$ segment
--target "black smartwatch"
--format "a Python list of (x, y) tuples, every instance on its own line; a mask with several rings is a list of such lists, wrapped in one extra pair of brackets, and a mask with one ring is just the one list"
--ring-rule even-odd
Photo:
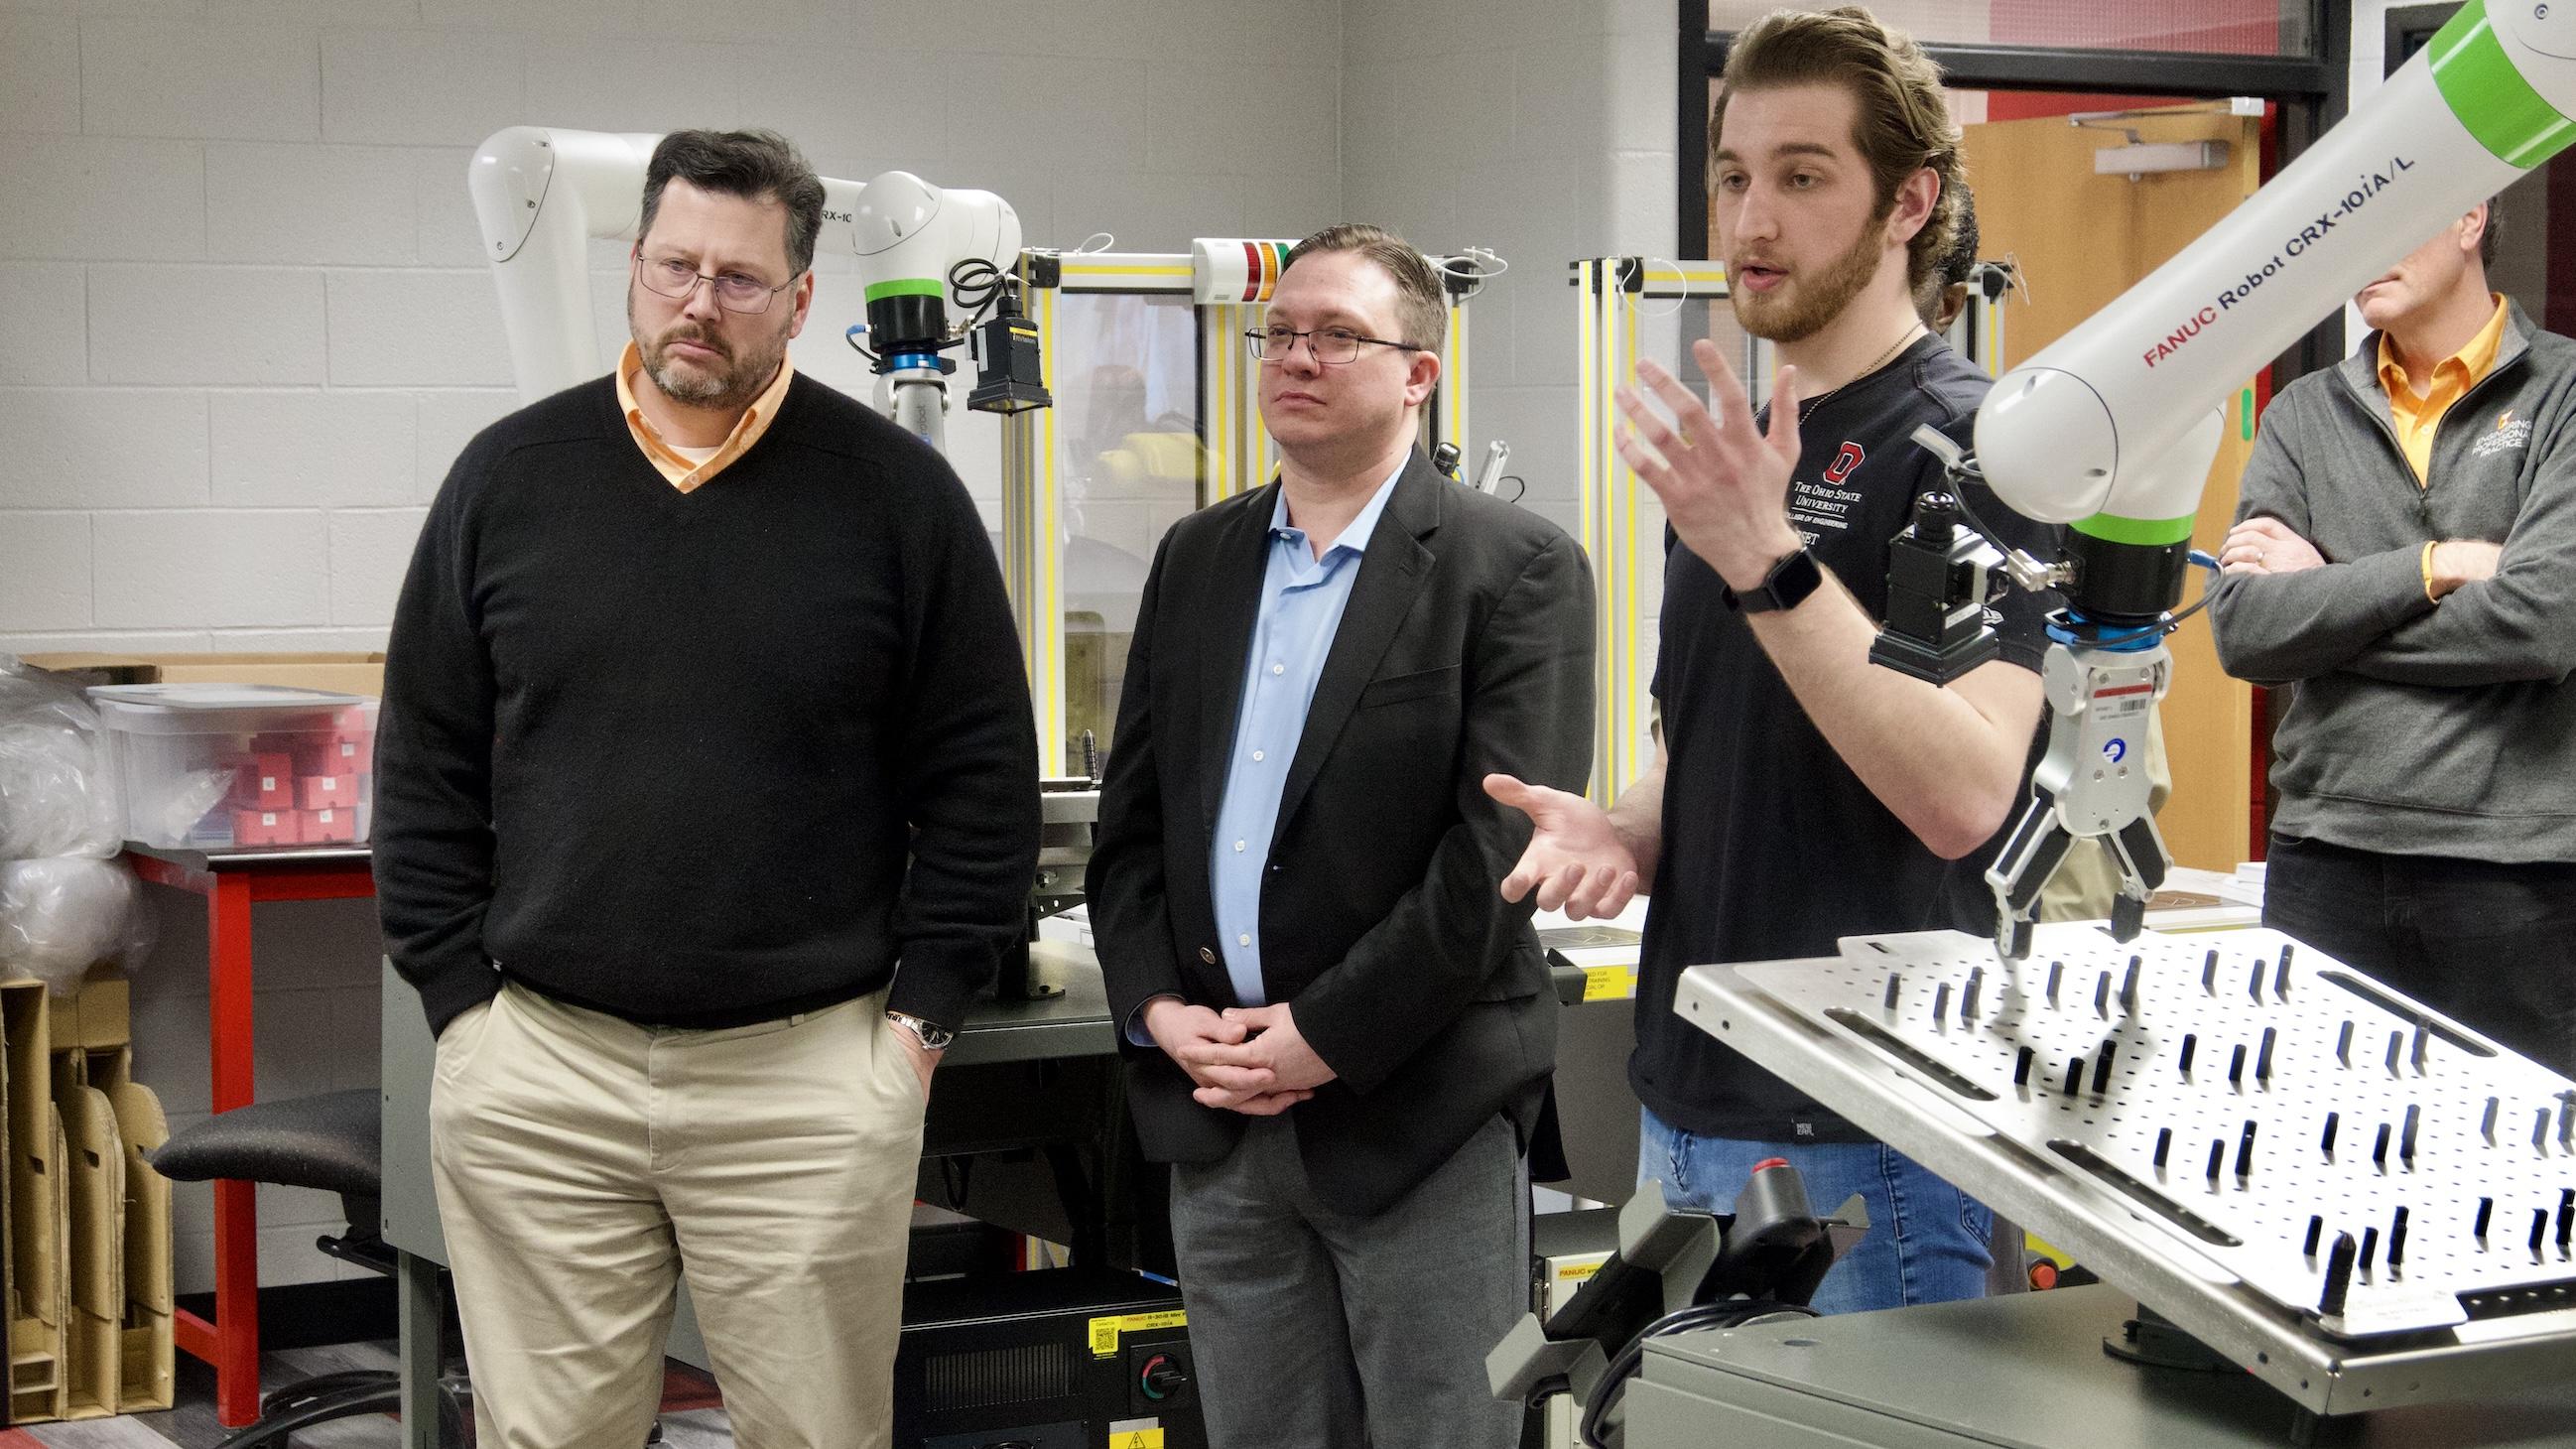
[(1730, 609), (1749, 614), (1793, 609), (1806, 600), (1822, 583), (1822, 569), (1804, 545), (1775, 562), (1762, 584), (1740, 594), (1730, 586), (1722, 589), (1723, 600)]

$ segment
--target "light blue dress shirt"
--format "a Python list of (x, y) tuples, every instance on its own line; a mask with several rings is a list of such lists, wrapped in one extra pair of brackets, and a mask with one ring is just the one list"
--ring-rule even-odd
[(1241, 1004), (1268, 1005), (1262, 972), (1260, 911), (1262, 887), (1287, 775), (1304, 730), (1308, 710), (1373, 532), (1400, 473), (1400, 465), (1318, 559), (1305, 531), (1289, 525), (1283, 490), (1274, 508), (1260, 608), (1240, 697), (1237, 727), (1210, 855), (1214, 912), (1226, 969)]

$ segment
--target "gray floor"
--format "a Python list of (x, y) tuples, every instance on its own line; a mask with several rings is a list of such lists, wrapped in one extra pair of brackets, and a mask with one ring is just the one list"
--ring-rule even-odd
[[(0, 1449), (6, 1449), (18, 1433), (49, 1449), (169, 1449), (174, 1443), (188, 1449), (211, 1449), (229, 1433), (215, 1422), (211, 1371), (182, 1354), (179, 1360), (177, 1406), (172, 1411), (63, 1423), (29, 1425), (17, 1431), (0, 1430)], [(304, 1377), (353, 1369), (395, 1368), (394, 1345), (388, 1341), (263, 1354), (263, 1382), (273, 1389)], [(292, 1449), (399, 1449), (402, 1431), (391, 1416), (368, 1415), (337, 1421), (294, 1436)], [(734, 1442), (722, 1408), (665, 1414), (662, 1418), (664, 1442), (671, 1449), (730, 1449)]]

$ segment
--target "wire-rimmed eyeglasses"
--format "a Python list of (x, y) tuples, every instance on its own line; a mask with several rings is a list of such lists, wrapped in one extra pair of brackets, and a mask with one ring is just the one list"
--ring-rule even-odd
[(1344, 327), (1328, 327), (1302, 331), (1275, 324), (1264, 328), (1247, 330), (1243, 335), (1253, 357), (1263, 361), (1283, 361), (1291, 355), (1298, 339), (1304, 339), (1318, 364), (1342, 365), (1357, 361), (1363, 344), (1387, 347), (1409, 352), (1429, 350), (1408, 343), (1366, 336)]
[(630, 254), (639, 280), (651, 292), (677, 300), (687, 299), (702, 281), (710, 285), (718, 305), (725, 311), (748, 315), (766, 312), (776, 294), (796, 284), (796, 276), (774, 287), (748, 276), (731, 272), (709, 275), (698, 272), (694, 264), (675, 258), (647, 258), (639, 250)]

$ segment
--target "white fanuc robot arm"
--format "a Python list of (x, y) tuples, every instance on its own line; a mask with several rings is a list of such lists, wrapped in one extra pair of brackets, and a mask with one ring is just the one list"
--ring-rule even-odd
[(2146, 808), (2147, 780), (2137, 749), (2170, 667), (2163, 645), (2189, 564), (2190, 532), (2218, 437), (2222, 401), (2313, 324), (2459, 214), (2493, 195), (2576, 138), (2576, 2), (2568, 0), (2470, 0), (2428, 46), (2314, 147), (2191, 246), (2070, 333), (2000, 379), (1976, 416), (1973, 460), (1963, 460), (2008, 507), (2069, 529), (2065, 561), (2008, 560), (2017, 582), (2061, 585), (2070, 607), (2054, 619), (2044, 678), (2054, 717), (2049, 752), (2034, 780), (2034, 797), (1988, 877), (1998, 896), (1998, 940), (2007, 958), (2023, 955), (2040, 889), (2075, 837), (2102, 838), (2122, 865), (2126, 883), (2112, 923), (2125, 939), (2170, 862)]
[[(614, 359), (602, 356), (591, 305), (587, 252), (590, 239), (633, 239), (637, 229), (646, 167), (659, 136), (514, 126), (488, 137), (470, 164), (468, 181), (500, 299), (514, 373), (523, 400), (532, 401), (600, 374)], [(946, 374), (954, 365), (938, 354), (960, 344), (947, 322), (945, 277), (950, 266), (974, 258), (1006, 271), (1015, 262), (1023, 240), (1016, 212), (990, 191), (938, 188), (906, 172), (889, 171), (864, 184), (826, 177), (822, 250), (838, 247), (857, 257), (879, 384), (878, 406), (937, 446), (942, 442)]]

